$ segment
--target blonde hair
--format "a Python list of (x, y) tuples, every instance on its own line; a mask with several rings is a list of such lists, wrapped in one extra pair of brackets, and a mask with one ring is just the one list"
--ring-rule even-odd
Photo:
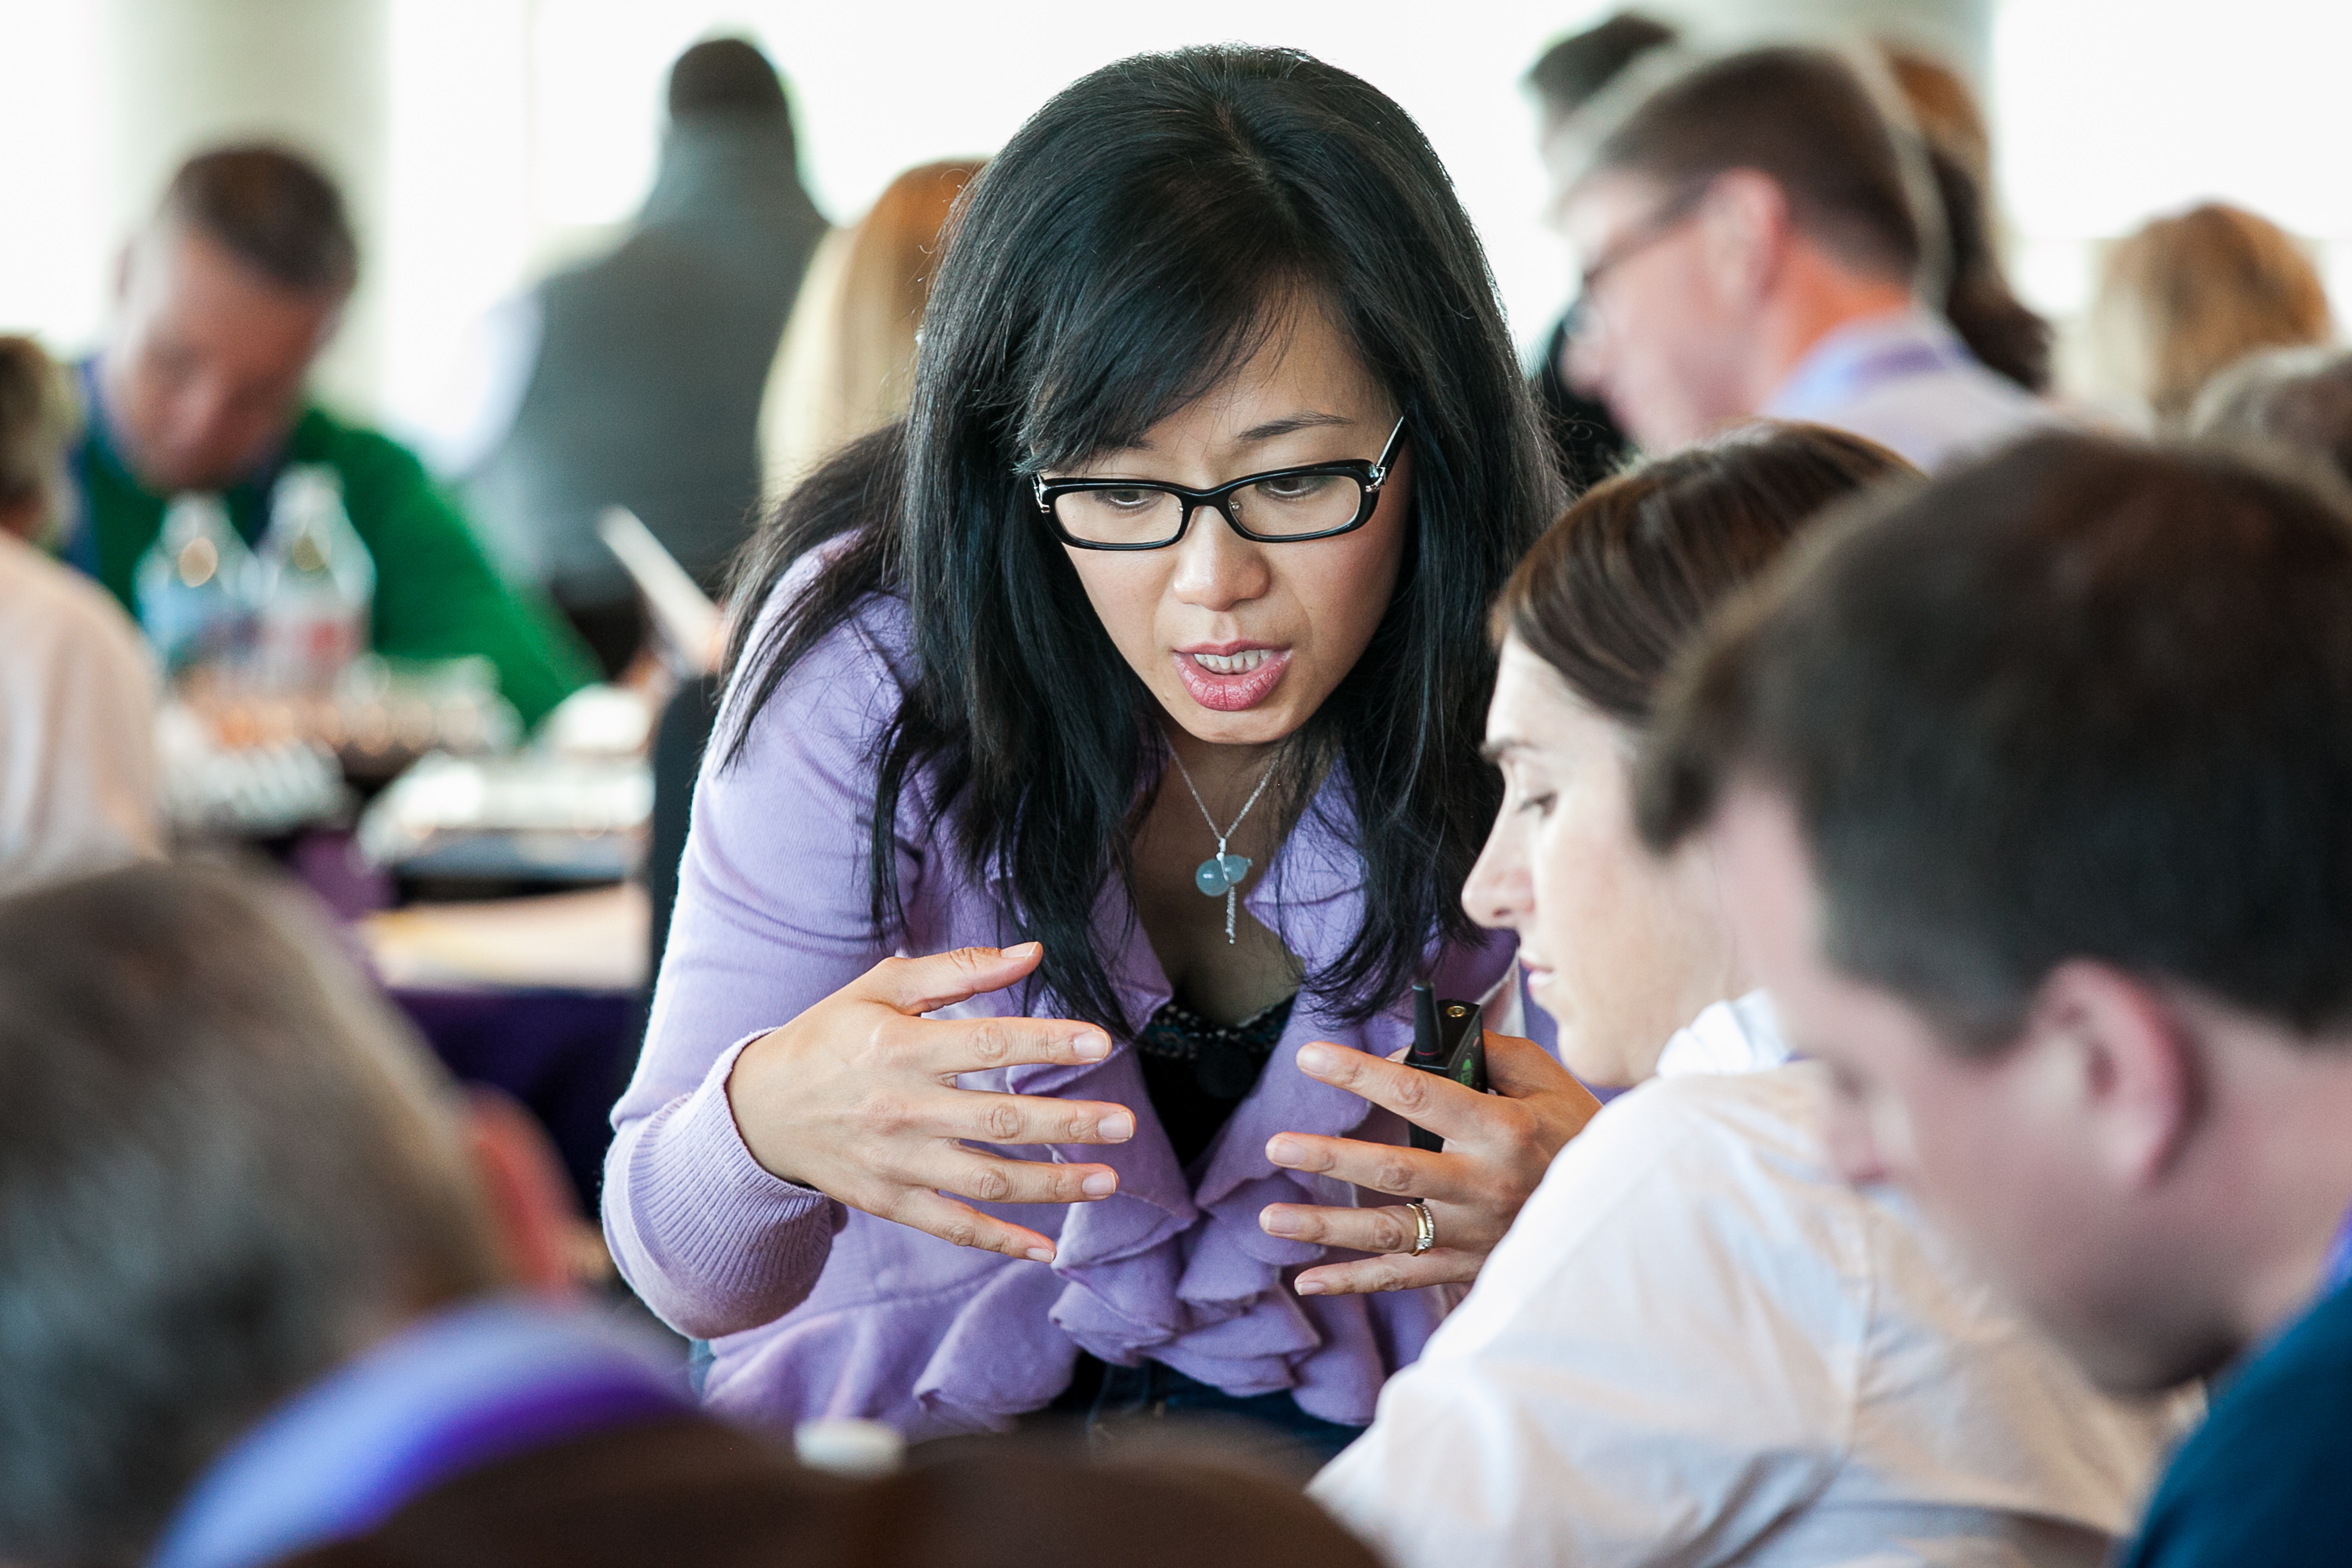
[(855, 228), (833, 231), (818, 247), (784, 334), (761, 417), (770, 489), (788, 488), (845, 443), (903, 416), (909, 402), (917, 335), (949, 223), (963, 190), (982, 166), (978, 161), (946, 161), (908, 169), (894, 179)]
[(65, 374), (33, 338), (18, 335), (0, 335), (0, 508), (14, 509), (35, 498), (45, 501), (42, 521), (48, 521), (56, 511), (67, 449), (80, 427), (79, 402)]
[(2148, 406), (2160, 431), (2176, 432), (2184, 424), (2200, 391), (2214, 374), (2256, 349), (2321, 344), (2333, 336), (2328, 302), (2317, 270), (2292, 237), (2270, 221), (2241, 208), (2210, 202), (2175, 216), (2155, 218), (2118, 243), (2107, 257), (2091, 314), (2092, 347), (2111, 388), (2128, 392)]

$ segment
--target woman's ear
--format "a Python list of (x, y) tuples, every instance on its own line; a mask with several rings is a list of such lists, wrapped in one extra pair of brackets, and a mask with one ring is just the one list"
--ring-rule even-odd
[[(469, 1089), (466, 1130), (478, 1180), (513, 1283), (530, 1291), (559, 1295), (570, 1292), (593, 1272), (581, 1267), (589, 1231), (549, 1138), (527, 1110), (505, 1094), (484, 1087)], [(593, 1238), (601, 1253), (601, 1236)]]

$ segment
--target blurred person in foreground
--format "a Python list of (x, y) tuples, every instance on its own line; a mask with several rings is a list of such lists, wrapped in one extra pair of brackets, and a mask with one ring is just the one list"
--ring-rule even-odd
[[(1390, 1379), (1372, 1426), (1314, 1482), (1314, 1494), (1409, 1568), (1460, 1564), (2095, 1564), (2127, 1528), (2168, 1432), (2164, 1413), (2100, 1399), (2055, 1348), (2022, 1328), (1912, 1205), (1889, 1190), (1849, 1187), (1822, 1147), (1819, 1123), (1832, 1089), (1822, 1066), (1794, 1060), (1726, 921), (1705, 847), (1655, 859), (1638, 842), (1629, 806), (1630, 769), (1665, 668), (1715, 605), (1759, 575), (1830, 506), (1916, 472), (1884, 447), (1823, 426), (1758, 425), (1646, 464), (1591, 490), (1539, 540), (1504, 590), (1494, 619), (1502, 653), (1486, 742), (1508, 793), (1462, 901), (1481, 923), (1517, 931), (1535, 997), (1559, 1020), (1561, 1059), (1587, 1083), (1631, 1088), (1563, 1149), (1470, 1292), (1416, 1363)], [(1435, 1129), (1455, 1086), (1436, 1083), (1413, 1118)]]
[[(1050, 1452), (955, 1456), (876, 1484), (819, 1475), (694, 1410), (680, 1378), (615, 1326), (565, 1299), (563, 1185), (530, 1122), (493, 1100), (467, 1108), (295, 898), (215, 866), (143, 866), (0, 902), (0, 1561), (21, 1564), (236, 1568), (280, 1561), (345, 1565), (757, 1563), (816, 1568), (1078, 1568), (1122, 1528), (1121, 1563), (1187, 1568), (1213, 1548), (1233, 1568), (1372, 1568), (1370, 1554), (1278, 1482), (1214, 1469), (1194, 1451), (1145, 1468), (1087, 1467)], [(1083, 1503), (1043, 1519), (1039, 1499), (1076, 1495)]]
[(782, 496), (842, 446), (904, 417), (911, 401), (917, 339), (952, 213), (965, 188), (984, 165), (977, 160), (935, 162), (909, 169), (894, 177), (858, 225), (829, 233), (819, 245), (776, 356), (761, 412), (762, 451), (770, 493)]
[(2265, 446), (2328, 466), (2337, 476), (2352, 483), (2352, 352), (2338, 348), (2307, 347), (2261, 351), (2242, 360), (2210, 381), (2196, 401), (2189, 422), (2190, 432), (2200, 439), (2246, 446)]
[(1930, 470), (1956, 454), (1994, 445), (2052, 416), (2019, 383), (1990, 369), (1969, 346), (1992, 310), (2005, 331), (2018, 307), (1990, 264), (1978, 199), (1944, 210), (1943, 195), (1969, 195), (1964, 170), (1937, 171), (1936, 156), (1909, 131), (1892, 128), (1881, 100), (1844, 58), (1819, 48), (1769, 47), (1730, 56), (1696, 67), (1655, 90), (1610, 132), (1559, 207), (1559, 222), (1584, 259), (1581, 301), (1568, 360), (1573, 379), (1602, 398), (1641, 447), (1668, 451), (1743, 415), (1814, 420), (1863, 434)]
[[(1678, 41), (1675, 27), (1638, 12), (1625, 10), (1552, 44), (1528, 70), (1522, 83), (1536, 103), (1538, 148), (1556, 201), (1580, 177), (1592, 150), (1595, 115), (1587, 112), (1604, 91), (1623, 79), (1628, 68), (1644, 56), (1654, 59)], [(1544, 336), (1529, 381), (1568, 493), (1579, 494), (1613, 471), (1626, 458), (1631, 446), (1604, 403), (1578, 390), (1569, 380), (1567, 363), (1573, 304)]]
[(266, 528), (272, 484), (289, 465), (322, 465), (337, 474), (351, 522), (374, 561), (372, 643), (377, 653), (416, 659), (484, 656), (525, 723), (534, 722), (591, 675), (583, 655), (539, 607), (509, 589), (490, 565), (460, 511), (432, 484), (415, 456), (380, 434), (333, 416), (310, 399), (305, 384), (311, 363), (333, 335), (358, 277), (358, 250), (339, 192), (324, 174), (299, 153), (268, 145), (225, 146), (192, 159), (174, 174), (152, 219), (125, 250), (105, 345), (79, 371), (89, 417), (70, 461), (82, 508), (59, 552), (134, 607), (134, 576), (175, 492), (218, 491), (248, 544)]
[(103, 590), (41, 552), (61, 521), (68, 490), (63, 460), (79, 423), (69, 384), (38, 344), (25, 337), (0, 337), (0, 894), (160, 852), (162, 837), (154, 731), (157, 672), (134, 627)]
[(2094, 395), (2158, 435), (2180, 435), (2200, 391), (2216, 374), (2257, 349), (2324, 345), (2334, 337), (2329, 304), (2317, 268), (2292, 236), (2255, 213), (2210, 202), (2177, 215), (2154, 218), (2116, 244), (2105, 259), (2087, 321), (2088, 369)]
[(667, 117), (655, 183), (625, 238), (611, 252), (559, 271), (493, 317), (475, 432), (459, 437), (446, 455), (510, 571), (549, 593), (614, 676), (632, 661), (645, 633), (636, 590), (595, 529), (607, 506), (627, 506), (705, 589), (716, 589), (761, 496), (759, 425), (763, 385), (812, 253), (827, 226), (802, 184), (791, 104), (773, 64), (751, 42), (728, 37), (695, 44), (676, 59), (667, 80)]
[(2139, 1392), (2224, 1373), (2208, 1418), (2171, 1461), (2124, 1563), (2140, 1568), (2340, 1563), (2352, 1527), (2352, 497), (2321, 472), (2309, 482), (2236, 457), (2054, 434), (2033, 439), (1839, 525), (1713, 627), (1663, 705), (1636, 793), (1644, 836), (1662, 847), (1706, 833), (1733, 929), (1800, 1049), (1835, 1081), (1828, 1142), (1850, 1179), (1911, 1187), (2105, 1387)]

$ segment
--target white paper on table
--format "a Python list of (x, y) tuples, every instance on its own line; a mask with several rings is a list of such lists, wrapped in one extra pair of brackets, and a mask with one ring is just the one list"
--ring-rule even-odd
[(392, 987), (553, 988), (601, 992), (631, 992), (644, 987), (648, 971), (649, 906), (643, 888), (626, 883), (590, 890), (482, 901), (420, 904), (364, 917), (357, 928), (381, 980)]

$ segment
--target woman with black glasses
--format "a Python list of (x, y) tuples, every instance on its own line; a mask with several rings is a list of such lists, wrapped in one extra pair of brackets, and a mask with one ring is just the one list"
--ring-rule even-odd
[(845, 451), (781, 509), (749, 562), (739, 602), (764, 606), (740, 636), (728, 701), (701, 780), (643, 1065), (618, 1109), (604, 1207), (615, 1257), (646, 1300), (679, 1330), (714, 1342), (709, 1402), (766, 1426), (829, 1413), (877, 1416), (918, 1437), (995, 1427), (1044, 1407), (1220, 1409), (1265, 1418), (1328, 1450), (1367, 1421), (1386, 1373), (1413, 1356), (1466, 1278), (1532, 1184), (1487, 1173), (1540, 1171), (1591, 1103), (1536, 1046), (1496, 1040), (1496, 1100), (1453, 1107), (1448, 1201), (1423, 1208), (1414, 1269), (1378, 1275), (1260, 1224), (1272, 1204), (1349, 1248), (1389, 1251), (1397, 1208), (1341, 1212), (1405, 1128), (1297, 1058), (1311, 1040), (1384, 1058), (1406, 1043), (1412, 983), (1517, 1014), (1512, 944), (1473, 929), (1456, 900), (1498, 795), (1477, 750), (1491, 667), (1485, 606), (1554, 507), (1549, 473), (1477, 241), (1425, 139), (1395, 104), (1357, 79), (1292, 52), (1215, 48), (1127, 60), (1081, 79), (1034, 116), (971, 187), (934, 282), (908, 420)]

